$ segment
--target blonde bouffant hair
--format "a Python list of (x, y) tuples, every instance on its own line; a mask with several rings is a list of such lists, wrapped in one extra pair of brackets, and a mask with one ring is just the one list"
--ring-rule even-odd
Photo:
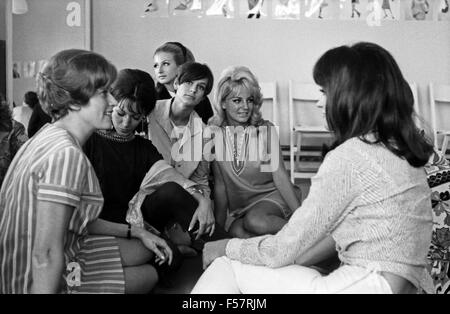
[(209, 124), (214, 125), (221, 126), (226, 123), (226, 113), (222, 106), (228, 97), (236, 95), (242, 87), (244, 87), (249, 90), (254, 99), (254, 105), (252, 114), (249, 123), (254, 126), (258, 126), (263, 121), (260, 109), (263, 102), (261, 90), (257, 78), (250, 70), (250, 69), (244, 66), (233, 66), (225, 69), (222, 73), (219, 80), (216, 91), (214, 104), (215, 112), (215, 116), (210, 119)]

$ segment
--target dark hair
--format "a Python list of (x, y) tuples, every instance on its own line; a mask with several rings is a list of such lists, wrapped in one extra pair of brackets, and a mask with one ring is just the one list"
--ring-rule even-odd
[(38, 97), (36, 93), (32, 91), (28, 91), (24, 96), (24, 101), (29, 107), (33, 109), (39, 101)]
[(147, 115), (154, 109), (156, 101), (156, 96), (155, 85), (153, 80), (149, 73), (136, 69), (123, 69), (118, 74), (117, 80), (112, 84), (111, 93), (118, 102), (124, 101), (129, 110), (132, 104), (136, 104), (137, 113)]
[(2, 93), (0, 93), (0, 132), (7, 132), (11, 131), (13, 126), (12, 123), (12, 113), (10, 109), (9, 105), (6, 99)]
[(99, 90), (108, 89), (111, 84), (116, 78), (117, 72), (114, 66), (102, 56), (96, 53), (90, 51), (75, 49), (69, 49), (60, 52), (53, 56), (38, 77), (38, 96), (42, 104), (42, 108), (56, 120), (60, 119), (66, 115), (70, 109), (70, 105), (77, 105), (82, 106), (87, 104), (90, 98), (96, 94)]
[[(358, 137), (370, 144), (382, 143), (397, 156), (405, 158), (412, 166), (417, 167), (424, 166), (433, 152), (433, 147), (416, 126), (413, 119), (414, 109), (414, 101), (411, 89), (402, 74), (396, 62), (390, 53), (382, 47), (372, 43), (361, 42), (352, 46), (342, 46), (327, 51), (317, 62), (314, 68), (313, 74), (315, 82), (323, 88), (326, 95), (326, 117), (329, 128), (335, 135), (335, 141), (332, 147), (336, 147), (352, 137)], [(375, 142), (370, 142), (365, 136), (372, 132), (375, 137)]]
[(202, 64), (195, 62), (187, 62), (182, 65), (178, 68), (177, 81), (180, 84), (191, 81), (203, 79), (207, 79), (207, 82), (204, 96), (207, 96), (211, 92), (214, 82), (213, 74), (210, 69), (206, 64)]

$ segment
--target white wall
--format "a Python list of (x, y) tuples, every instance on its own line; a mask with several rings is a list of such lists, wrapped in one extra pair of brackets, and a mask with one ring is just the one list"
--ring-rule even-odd
[(0, 3), (0, 40), (6, 40), (6, 29), (5, 10), (6, 2), (5, 0), (1, 0)]
[(450, 83), (450, 22), (416, 22), (410, 21), (392, 22), (383, 22), (380, 27), (370, 27), (364, 22), (329, 20), (318, 21), (308, 20), (291, 21), (279, 20), (212, 19), (205, 18), (173, 17), (165, 18), (151, 17), (141, 18), (146, 2), (142, 0), (94, 0), (93, 5), (93, 49), (103, 54), (119, 67), (134, 67), (146, 70), (152, 74), (152, 57), (154, 49), (165, 41), (180, 41), (192, 50), (198, 61), (206, 62), (212, 69), (216, 78), (226, 66), (239, 64), (249, 66), (261, 81), (277, 80), (279, 85), (279, 101), (284, 107), (281, 116), (282, 141), (287, 144), (288, 132), (287, 108), (288, 94), (287, 88), (289, 79), (308, 82), (312, 80), (312, 68), (318, 57), (328, 49), (335, 46), (360, 41), (373, 41), (385, 47), (394, 55), (408, 80), (417, 82), (419, 86), (419, 97), (423, 114), (428, 118), (427, 91), (426, 86), (429, 81)]
[[(18, 15), (13, 15), (13, 62), (23, 62), (44, 60), (48, 60), (52, 55), (61, 50), (71, 48), (82, 48), (84, 45), (84, 23), (77, 27), (69, 27), (66, 22), (67, 15), (70, 12), (65, 9), (70, 0), (27, 0), (29, 10), (26, 14)], [(14, 91), (13, 96), (14, 102), (19, 106), (22, 102), (24, 93), (30, 90), (35, 90), (35, 78), (22, 78), (13, 80)], [(75, 1), (81, 5), (82, 14), (84, 14), (84, 1)], [(82, 24), (85, 19), (81, 18)]]

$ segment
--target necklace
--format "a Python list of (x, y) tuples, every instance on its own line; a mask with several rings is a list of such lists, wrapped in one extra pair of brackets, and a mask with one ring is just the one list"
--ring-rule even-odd
[(114, 131), (111, 131), (97, 130), (96, 133), (103, 137), (116, 142), (122, 142), (120, 143), (128, 142), (132, 141), (135, 137), (135, 134), (132, 133), (127, 136), (124, 136), (120, 135)]
[(238, 162), (240, 162), (244, 161), (245, 153), (246, 149), (245, 145), (247, 141), (247, 133), (245, 129), (243, 132), (236, 132), (232, 133), (230, 130), (230, 127), (226, 127), (226, 132), (229, 139), (232, 150), (233, 159)]

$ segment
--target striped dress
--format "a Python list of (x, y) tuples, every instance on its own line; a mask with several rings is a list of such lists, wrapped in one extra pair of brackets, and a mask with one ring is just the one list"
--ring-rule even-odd
[(49, 124), (40, 130), (34, 138), (23, 145), (16, 155), (5, 177), (0, 194), (0, 293), (30, 293), (32, 284), (32, 253), (36, 231), (37, 201), (46, 201), (70, 206), (74, 209), (70, 219), (64, 246), (65, 268), (61, 278), (61, 292), (76, 293), (123, 293), (125, 285), (123, 271), (118, 244), (114, 237), (91, 236), (87, 234), (87, 224), (98, 217), (103, 205), (103, 198), (99, 184), (93, 168), (76, 140), (66, 131)]

